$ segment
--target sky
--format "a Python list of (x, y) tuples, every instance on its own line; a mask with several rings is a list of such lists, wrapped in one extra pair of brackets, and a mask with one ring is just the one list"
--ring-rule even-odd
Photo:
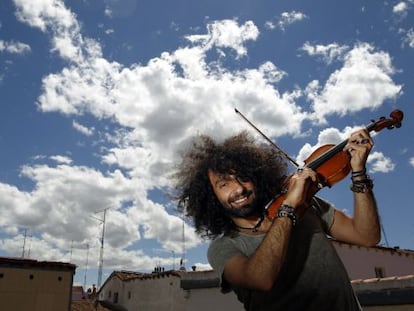
[[(196, 235), (190, 220), (183, 216), (169, 196), (173, 184), (170, 176), (193, 137), (204, 133), (220, 140), (244, 130), (248, 131), (261, 143), (267, 143), (252, 127), (235, 112), (236, 108), (282, 149), (300, 164), (320, 145), (339, 143), (349, 137), (351, 133), (398, 109), (405, 113), (401, 128), (372, 133), (375, 145), (368, 159), (367, 169), (372, 178), (383, 229), (382, 246), (414, 250), (414, 209), (412, 205), (412, 179), (414, 171), (413, 123), (414, 75), (414, 1), (294, 1), (215, 0), (205, 1), (182, 0), (172, 1), (150, 0), (2, 0), (0, 4), (0, 256), (23, 257), (40, 260), (70, 262), (77, 265), (74, 284), (97, 284), (103, 233), (103, 281), (114, 270), (149, 272), (159, 265), (167, 270), (179, 267), (181, 261), (188, 270), (194, 265), (200, 270), (210, 268), (206, 258), (207, 242)], [(352, 195), (347, 177), (330, 188), (322, 189), (319, 194), (352, 216)]]

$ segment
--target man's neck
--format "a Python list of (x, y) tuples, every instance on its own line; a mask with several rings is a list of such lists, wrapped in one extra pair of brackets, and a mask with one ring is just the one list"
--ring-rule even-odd
[(263, 216), (252, 217), (246, 218), (238, 218), (234, 217), (232, 218), (235, 225), (238, 231), (243, 233), (250, 234), (254, 235), (260, 233), (264, 233), (268, 231), (272, 222), (269, 218), (263, 215)]

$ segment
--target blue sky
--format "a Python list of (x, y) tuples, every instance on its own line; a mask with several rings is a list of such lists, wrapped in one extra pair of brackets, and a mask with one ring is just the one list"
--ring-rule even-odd
[[(86, 275), (88, 284), (96, 283), (103, 215), (106, 209), (104, 264), (104, 279), (115, 269), (150, 271), (157, 265), (170, 269), (179, 265), (180, 258), (184, 258), (186, 267), (208, 268), (205, 252), (208, 244), (196, 236), (189, 220), (185, 221), (165, 195), (171, 185), (169, 174), (193, 135), (208, 134), (220, 139), (244, 130), (255, 132), (233, 110), (237, 108), (290, 155), (300, 162), (308, 157), (315, 148), (326, 143), (338, 143), (348, 137), (352, 131), (397, 109), (405, 112), (402, 128), (374, 134), (375, 147), (368, 161), (369, 174), (373, 177), (384, 233), (382, 245), (414, 250), (414, 219), (411, 198), (414, 167), (413, 118), (414, 1), (224, 1), (54, 0), (4, 0), (0, 5), (0, 255), (73, 262), (78, 266), (74, 282), (82, 284)], [(320, 194), (348, 213), (352, 214), (352, 199), (348, 177), (330, 189), (323, 189)]]

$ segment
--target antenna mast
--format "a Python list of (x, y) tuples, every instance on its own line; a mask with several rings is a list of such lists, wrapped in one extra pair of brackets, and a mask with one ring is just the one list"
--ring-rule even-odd
[(71, 262), (72, 261), (73, 249), (74, 240), (72, 239), (71, 243), (70, 252), (70, 257), (69, 262)]
[(24, 232), (24, 239), (22, 251), (22, 256), (20, 257), (24, 258), (25, 256), (25, 249), (26, 243), (27, 233), (27, 229), (25, 229)]
[(86, 286), (87, 272), (88, 268), (88, 264), (89, 250), (89, 244), (86, 245), (87, 247), (86, 262), (85, 267), (84, 282), (83, 287), (85, 290)]
[(185, 270), (185, 260), (186, 254), (185, 237), (185, 223), (183, 218), (182, 227), (182, 241), (183, 245), (182, 256), (180, 263), (180, 270)]
[(104, 244), (105, 229), (106, 219), (106, 213), (109, 208), (105, 208), (103, 211), (103, 219), (98, 219), (100, 218), (92, 217), (94, 218), (101, 222), (103, 226), (102, 229), (100, 253), (99, 262), (98, 276), (97, 285), (98, 289), (100, 288), (102, 281), (103, 262)]

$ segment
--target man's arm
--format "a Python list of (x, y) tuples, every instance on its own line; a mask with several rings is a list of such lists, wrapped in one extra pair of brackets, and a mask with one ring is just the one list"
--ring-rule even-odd
[[(371, 186), (365, 188), (365, 192), (354, 192), (354, 215), (352, 218), (347, 216), (343, 212), (336, 210), (333, 224), (331, 228), (331, 234), (338, 239), (347, 242), (365, 246), (373, 246), (379, 242), (381, 237), (380, 230), (380, 224), (376, 201)], [(350, 163), (353, 173), (353, 182), (360, 182), (367, 184), (367, 178), (365, 166), (369, 153), (373, 146), (373, 141), (366, 130), (361, 130), (352, 134), (343, 150), (349, 153), (351, 157)]]
[(333, 237), (339, 240), (350, 243), (368, 247), (376, 245), (381, 240), (379, 214), (378, 216), (376, 201), (372, 191), (368, 191), (364, 193), (354, 193), (354, 214), (351, 218), (341, 211), (335, 209), (334, 221), (331, 229), (331, 233)]
[(234, 285), (246, 288), (256, 289), (265, 291), (271, 289), (278, 275), (286, 254), (292, 227), (291, 219), (285, 218), (276, 218), (259, 247), (251, 257), (238, 256), (229, 260), (225, 266), (224, 271), (224, 276), (227, 281)]

